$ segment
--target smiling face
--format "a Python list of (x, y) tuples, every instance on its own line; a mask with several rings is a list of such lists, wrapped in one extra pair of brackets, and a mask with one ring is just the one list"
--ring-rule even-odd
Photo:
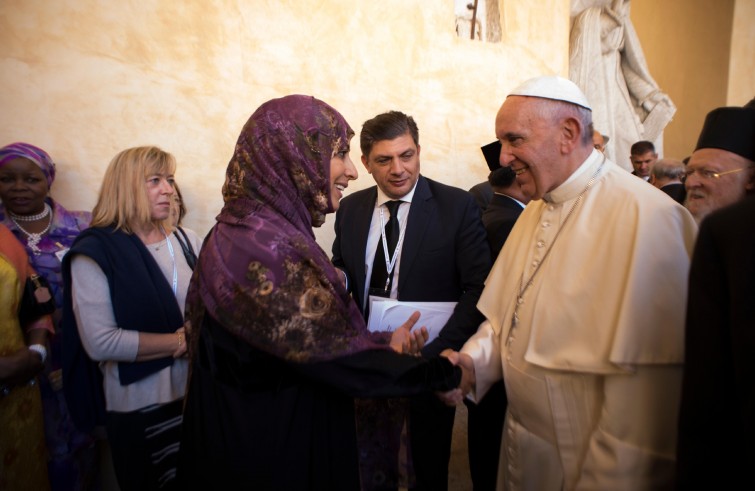
[(170, 216), (173, 203), (174, 185), (174, 178), (172, 174), (168, 175), (162, 174), (154, 174), (147, 177), (146, 184), (147, 195), (151, 212), (151, 219), (156, 222), (168, 219)]
[(379, 140), (374, 143), (368, 155), (362, 155), (361, 160), (368, 172), (372, 175), (378, 186), (390, 199), (401, 199), (412, 190), (418, 179), (420, 172), (420, 146), (415, 144), (410, 132), (404, 134), (391, 140)]
[(523, 192), (535, 199), (541, 199), (544, 195), (557, 187), (566, 180), (573, 170), (562, 164), (560, 147), (562, 124), (549, 117), (544, 117), (540, 105), (545, 103), (536, 98), (517, 96), (510, 96), (505, 101), (496, 117), (496, 135), (502, 144), (500, 159), (501, 166), (510, 166), (518, 176), (516, 178)]
[(334, 211), (338, 209), (340, 205), (340, 200), (343, 196), (343, 192), (348, 186), (349, 181), (356, 179), (358, 176), (357, 170), (349, 156), (349, 148), (338, 152), (331, 158), (330, 165), (330, 195), (331, 205)]
[[(722, 149), (705, 148), (694, 151), (687, 166), (688, 177), (684, 180), (687, 193), (685, 205), (699, 223), (706, 216), (713, 211), (738, 201), (744, 197), (748, 190), (753, 189), (753, 162), (738, 155)], [(721, 174), (718, 178), (704, 175), (708, 171)]]
[(20, 215), (32, 215), (44, 211), (45, 198), (49, 191), (47, 180), (42, 170), (33, 162), (24, 158), (15, 158), (4, 164), (0, 169), (0, 198), (5, 207), (11, 212)]

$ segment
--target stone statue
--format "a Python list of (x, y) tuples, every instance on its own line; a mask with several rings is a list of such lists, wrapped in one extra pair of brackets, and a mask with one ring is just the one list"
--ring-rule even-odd
[(570, 79), (584, 91), (593, 108), (593, 119), (595, 128), (611, 137), (606, 149), (606, 155), (628, 171), (632, 170), (629, 158), (631, 145), (638, 140), (651, 140), (662, 155), (663, 131), (677, 109), (667, 94), (663, 93), (650, 75), (640, 43), (629, 16), (630, 0), (572, 0), (571, 12), (572, 24), (570, 35)]

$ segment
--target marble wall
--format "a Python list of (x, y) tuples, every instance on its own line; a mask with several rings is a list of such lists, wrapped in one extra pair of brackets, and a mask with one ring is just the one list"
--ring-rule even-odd
[[(568, 74), (569, 0), (507, 0), (501, 2), (502, 42), (493, 44), (460, 39), (454, 33), (454, 1), (282, 0), (210, 0), (178, 2), (170, 0), (110, 1), (104, 0), (3, 0), (0, 4), (0, 105), (4, 115), (0, 123), (0, 144), (26, 140), (47, 150), (58, 163), (58, 177), (51, 193), (69, 209), (89, 209), (94, 205), (104, 169), (114, 154), (129, 146), (155, 144), (176, 155), (179, 163), (177, 174), (189, 211), (186, 224), (201, 234), (207, 233), (222, 205), (220, 190), (238, 132), (252, 111), (265, 100), (292, 93), (312, 94), (338, 108), (357, 131), (363, 121), (385, 110), (398, 109), (413, 115), (419, 124), (423, 175), (467, 189), (488, 175), (478, 146), (494, 139), (494, 116), (508, 90), (526, 78), (541, 74)], [(329, 249), (333, 237), (332, 216), (318, 233), (320, 244)], [(347, 192), (373, 185), (371, 177), (363, 171)], [(358, 165), (360, 156), (355, 138), (351, 157)]]
[(713, 108), (729, 105), (742, 105), (755, 96), (755, 55), (755, 0), (632, 0), (631, 17), (646, 56), (650, 72), (663, 91), (669, 95), (677, 107), (677, 112), (664, 133), (664, 157), (681, 159), (691, 154), (694, 149), (706, 115)]
[(732, 30), (731, 53), (731, 60), (729, 71), (727, 105), (743, 105), (755, 97), (755, 48), (755, 0), (735, 0), (734, 15)]

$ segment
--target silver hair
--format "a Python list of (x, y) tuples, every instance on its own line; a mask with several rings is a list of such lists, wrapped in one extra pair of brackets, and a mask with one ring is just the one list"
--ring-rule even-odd
[(555, 122), (565, 117), (572, 117), (579, 121), (582, 130), (581, 141), (582, 144), (592, 147), (592, 138), (594, 129), (592, 119), (592, 111), (581, 106), (569, 102), (546, 99), (542, 99), (545, 103), (540, 105), (540, 113), (544, 118), (548, 118)]
[(679, 180), (681, 179), (685, 172), (685, 166), (683, 162), (675, 159), (659, 159), (654, 164), (651, 170), (652, 175), (657, 178), (665, 178)]

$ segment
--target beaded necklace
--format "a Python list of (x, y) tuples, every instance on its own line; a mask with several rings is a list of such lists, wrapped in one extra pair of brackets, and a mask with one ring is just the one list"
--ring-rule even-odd
[[(52, 223), (51, 207), (45, 202), (45, 210), (37, 215), (25, 216), (19, 216), (9, 211), (9, 216), (18, 229), (22, 231), (27, 237), (27, 244), (30, 250), (37, 256), (41, 254), (41, 250), (39, 249), (38, 245), (44, 235), (50, 230)], [(36, 233), (27, 231), (18, 221), (29, 222), (38, 220), (50, 216), (47, 226), (40, 232)]]
[(30, 222), (40, 220), (48, 216), (52, 211), (50, 206), (48, 203), (44, 203), (44, 207), (43, 211), (37, 214), (33, 215), (18, 215), (14, 213), (9, 210), (8, 212), (10, 217), (12, 218), (14, 222), (19, 221)]

